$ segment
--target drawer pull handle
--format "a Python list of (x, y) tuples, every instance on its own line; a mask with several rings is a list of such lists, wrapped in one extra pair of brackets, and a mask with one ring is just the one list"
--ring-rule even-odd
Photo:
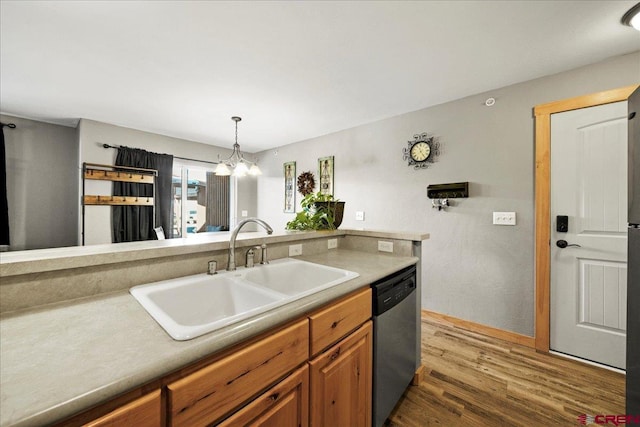
[(338, 322), (336, 321), (334, 321), (331, 326), (332, 329), (334, 329), (338, 326)]
[(274, 393), (273, 395), (269, 396), (269, 399), (272, 401), (276, 401), (279, 397), (279, 393)]

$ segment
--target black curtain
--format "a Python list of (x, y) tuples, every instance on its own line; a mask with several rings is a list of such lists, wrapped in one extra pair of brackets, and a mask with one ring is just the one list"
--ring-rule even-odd
[[(113, 182), (113, 195), (148, 197), (154, 197), (155, 211), (155, 227), (162, 226), (167, 237), (172, 237), (172, 207), (171, 186), (173, 159), (172, 155), (154, 153), (139, 149), (124, 147), (119, 147), (114, 165), (148, 169), (154, 169), (158, 171), (155, 188), (155, 195), (151, 184), (140, 184), (124, 182)], [(112, 211), (112, 239), (114, 243), (155, 239), (153, 216), (153, 208), (149, 206), (113, 206)]]
[(4, 130), (0, 126), (0, 190), (2, 193), (0, 196), (0, 246), (10, 246), (9, 222), (8, 209), (7, 193), (6, 170), (6, 160), (5, 147)]

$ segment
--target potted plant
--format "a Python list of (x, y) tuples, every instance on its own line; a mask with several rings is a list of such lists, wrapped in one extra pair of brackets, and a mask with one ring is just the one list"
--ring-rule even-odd
[(342, 221), (345, 202), (334, 200), (332, 195), (328, 195), (318, 192), (305, 195), (301, 202), (302, 211), (297, 213), (295, 218), (287, 223), (286, 229), (291, 230), (312, 230), (337, 229)]

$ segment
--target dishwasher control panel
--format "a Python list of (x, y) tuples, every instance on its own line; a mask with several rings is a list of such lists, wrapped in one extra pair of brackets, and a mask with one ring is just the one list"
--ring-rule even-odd
[(413, 265), (373, 283), (371, 286), (373, 291), (373, 315), (379, 315), (390, 309), (403, 300), (415, 290), (416, 286), (416, 267)]

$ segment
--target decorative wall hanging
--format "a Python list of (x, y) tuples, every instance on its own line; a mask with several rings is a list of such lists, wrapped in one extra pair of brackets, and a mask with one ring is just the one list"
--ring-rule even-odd
[(302, 173), (297, 179), (297, 187), (299, 192), (304, 196), (314, 192), (315, 187), (315, 179), (313, 174), (309, 171)]
[(321, 194), (326, 195), (333, 195), (334, 187), (333, 183), (334, 179), (334, 156), (330, 156), (326, 157), (318, 158), (318, 171), (320, 179), (320, 183), (319, 188)]
[(285, 198), (284, 207), (284, 213), (295, 213), (295, 193), (294, 185), (296, 173), (296, 161), (284, 163), (283, 167), (284, 173), (284, 200)]
[(408, 146), (403, 149), (403, 160), (408, 160), (408, 166), (413, 166), (415, 170), (427, 168), (431, 164), (435, 162), (440, 153), (440, 143), (433, 137), (429, 137), (426, 132), (421, 134), (416, 134), (413, 141), (408, 141)]

